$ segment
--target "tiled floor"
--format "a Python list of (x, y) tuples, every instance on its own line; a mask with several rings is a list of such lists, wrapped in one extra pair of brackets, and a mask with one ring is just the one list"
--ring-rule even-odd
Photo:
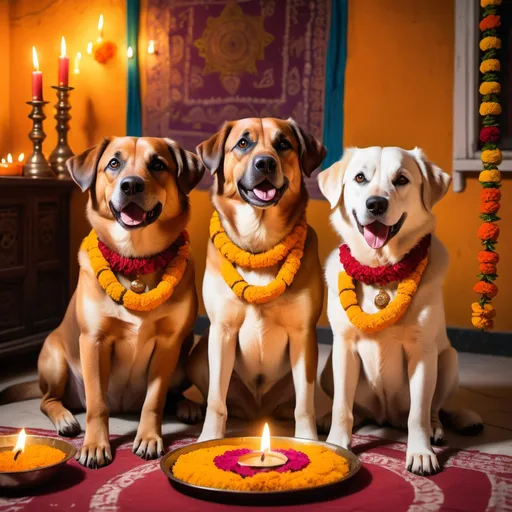
[[(455, 448), (474, 449), (490, 453), (506, 454), (512, 456), (512, 358), (486, 356), (462, 353), (459, 358), (460, 370), (460, 390), (453, 399), (458, 406), (472, 408), (483, 417), (485, 425), (484, 433), (477, 437), (461, 437), (448, 432), (447, 437), (448, 444)], [(0, 406), (0, 425), (17, 427), (52, 428), (52, 423), (39, 411), (39, 399)], [(35, 370), (21, 370), (12, 366), (0, 369), (0, 390), (14, 382), (34, 379)], [(136, 415), (110, 418), (110, 429), (112, 434), (134, 434), (138, 423)], [(182, 432), (187, 435), (197, 435), (201, 426), (188, 427), (167, 416), (164, 421), (164, 434)], [(406, 440), (405, 433), (393, 429), (365, 426), (358, 432), (398, 440)], [(236, 421), (229, 421), (228, 430), (232, 432), (241, 429), (248, 433), (260, 435), (261, 425), (249, 425)], [(330, 407), (329, 400), (318, 389), (317, 396), (317, 410), (319, 415), (324, 413)], [(271, 426), (274, 434), (293, 434), (293, 425), (284, 423)], [(323, 365), (328, 354), (330, 347), (321, 344), (319, 367)], [(76, 415), (81, 424), (85, 425), (85, 413)]]

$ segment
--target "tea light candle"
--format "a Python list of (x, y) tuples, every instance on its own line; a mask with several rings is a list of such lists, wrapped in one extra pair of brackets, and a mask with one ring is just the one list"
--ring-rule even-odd
[(62, 37), (61, 42), (61, 54), (59, 58), (58, 85), (63, 86), (68, 86), (69, 80), (69, 58), (66, 54), (66, 42), (64, 37)]
[(42, 84), (43, 86), (42, 80), (43, 78), (42, 73), (39, 69), (39, 65), (38, 58), (35, 46), (33, 46), (32, 51), (34, 71), (32, 73), (32, 99), (36, 101), (42, 101), (43, 99)]
[(258, 468), (272, 468), (284, 465), (289, 459), (283, 454), (279, 452), (271, 451), (270, 440), (270, 432), (267, 422), (265, 424), (262, 435), (260, 451), (256, 451), (240, 456), (237, 463), (242, 466), (248, 466)]
[(2, 158), (0, 165), (0, 175), (20, 175), (22, 174), (24, 158), (25, 158), (23, 153), (20, 154), (17, 161), (13, 161), (13, 158), (10, 152), (7, 156), (7, 159)]

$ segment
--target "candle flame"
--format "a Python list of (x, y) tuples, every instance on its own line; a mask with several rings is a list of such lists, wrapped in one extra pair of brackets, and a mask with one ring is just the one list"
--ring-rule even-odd
[(148, 50), (147, 48), (148, 54), (154, 54), (155, 52), (155, 44), (154, 40), (149, 40), (148, 45)]
[(133, 50), (131, 46), (129, 46), (127, 50), (127, 55), (128, 59), (134, 58), (133, 57)]
[(98, 30), (101, 34), (101, 32), (103, 29), (104, 22), (104, 18), (102, 14), (100, 14), (98, 22)]
[(268, 453), (270, 450), (270, 433), (268, 423), (265, 423), (262, 435), (261, 442), (260, 450), (264, 453)]
[(22, 429), (19, 434), (18, 437), (14, 450), (13, 449), (14, 452), (23, 451), (25, 447), (26, 439), (26, 434), (25, 429)]
[(66, 55), (66, 42), (64, 36), (62, 36), (61, 41), (61, 57), (65, 57)]
[(13, 159), (11, 154), (10, 152), (7, 156), (7, 162), (9, 163), (13, 163)]
[(1, 159), (1, 164), (6, 164), (6, 159), (4, 158)]
[(18, 157), (18, 162), (20, 162), (20, 163), (24, 161), (25, 156), (24, 153), (20, 153)]
[(33, 64), (34, 68), (35, 71), (39, 71), (39, 63), (37, 54), (35, 46), (33, 46), (32, 49)]
[(92, 42), (89, 42), (87, 46), (87, 54), (92, 54), (93, 44)]

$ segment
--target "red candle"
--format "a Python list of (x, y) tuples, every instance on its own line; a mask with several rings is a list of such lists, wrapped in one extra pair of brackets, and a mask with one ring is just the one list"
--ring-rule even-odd
[(42, 82), (42, 73), (39, 69), (38, 59), (35, 47), (33, 45), (32, 49), (34, 70), (32, 73), (32, 100), (43, 101)]
[(66, 44), (65, 39), (66, 38), (62, 37), (61, 42), (61, 54), (59, 58), (58, 84), (61, 86), (68, 86), (69, 72), (69, 58), (66, 54)]

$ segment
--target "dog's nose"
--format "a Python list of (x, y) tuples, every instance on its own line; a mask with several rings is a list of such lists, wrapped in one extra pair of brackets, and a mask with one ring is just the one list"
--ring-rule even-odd
[(145, 188), (145, 184), (143, 179), (137, 176), (124, 177), (120, 184), (120, 188), (126, 195), (131, 196), (142, 193)]
[(277, 169), (277, 161), (272, 156), (266, 155), (255, 156), (254, 163), (254, 167), (262, 173), (267, 174), (273, 172)]
[(377, 196), (370, 196), (366, 202), (366, 207), (370, 213), (376, 216), (381, 215), (387, 211), (388, 207), (388, 201), (385, 197)]

